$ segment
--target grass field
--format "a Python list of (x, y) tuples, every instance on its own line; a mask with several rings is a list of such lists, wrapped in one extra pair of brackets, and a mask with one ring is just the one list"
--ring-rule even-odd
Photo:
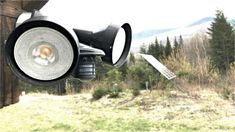
[(169, 131), (177, 131), (181, 132), (202, 131), (235, 131), (235, 107), (232, 101), (222, 99), (220, 96), (213, 92), (207, 91), (200, 91), (200, 95), (196, 94), (190, 96), (182, 94), (175, 97), (169, 97), (163, 94), (159, 91), (147, 92), (149, 91), (142, 91), (141, 95), (135, 98), (129, 93), (122, 93), (120, 98), (113, 99), (105, 97), (97, 101), (93, 101), (90, 93), (84, 93), (75, 95), (59, 96), (44, 94), (31, 94), (20, 97), (20, 103), (0, 109), (0, 132), (26, 132), (30, 131), (41, 132), (53, 131), (58, 132), (91, 132), (95, 131), (102, 132), (120, 132)]

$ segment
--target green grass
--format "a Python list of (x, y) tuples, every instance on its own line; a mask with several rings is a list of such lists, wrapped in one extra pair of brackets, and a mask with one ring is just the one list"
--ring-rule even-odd
[(219, 97), (215, 94), (205, 95), (201, 95), (201, 98), (197, 100), (185, 97), (183, 98), (170, 98), (163, 96), (160, 97), (158, 91), (153, 91), (152, 93), (142, 92), (140, 96), (134, 97), (132, 96), (131, 92), (127, 93), (123, 92), (119, 98), (112, 99), (107, 97), (104, 97), (97, 101), (92, 101), (92, 95), (88, 93), (66, 96), (56, 96), (44, 94), (32, 94), (21, 97), (20, 103), (0, 109), (0, 131), (3, 132), (71, 132), (118, 132), (122, 132), (169, 131), (185, 132), (198, 131), (202, 132), (215, 131), (235, 131), (235, 114), (234, 107), (229, 100), (225, 100)]
[(120, 118), (118, 119), (98, 119), (91, 121), (91, 126), (93, 130), (100, 131), (114, 131), (118, 132), (129, 131), (136, 131), (134, 132), (143, 131), (149, 131), (151, 127), (153, 127), (154, 126), (150, 124), (152, 123), (147, 120), (141, 119), (136, 118), (138, 119), (134, 120), (136, 119), (131, 120), (127, 120)]

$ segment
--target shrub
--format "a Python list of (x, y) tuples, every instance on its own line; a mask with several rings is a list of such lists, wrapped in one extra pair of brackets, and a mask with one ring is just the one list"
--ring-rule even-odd
[(138, 87), (132, 89), (132, 94), (133, 96), (137, 96), (140, 95), (140, 88), (136, 88)]
[(157, 71), (155, 69), (154, 70), (152, 66), (148, 65), (145, 61), (141, 60), (138, 63), (138, 64), (130, 66), (128, 70), (129, 77), (133, 82), (131, 87), (136, 86), (139, 88), (144, 89), (146, 89), (146, 82), (149, 82), (149, 86), (153, 86), (153, 85), (157, 84), (159, 75)]
[(228, 88), (224, 88), (222, 92), (222, 95), (224, 99), (229, 99), (230, 95), (231, 92), (230, 92)]
[(108, 89), (100, 87), (96, 89), (95, 89), (92, 94), (93, 98), (93, 99), (97, 100), (108, 94)]
[(117, 88), (113, 88), (109, 90), (109, 97), (111, 98), (115, 98), (119, 96), (119, 92)]
[(122, 89), (119, 87), (115, 85), (113, 87), (108, 90), (109, 97), (112, 98), (117, 98), (118, 97), (120, 92), (122, 92)]
[(120, 87), (116, 84), (115, 84), (110, 88), (103, 88), (106, 87), (110, 87), (109, 85), (105, 84), (102, 85), (93, 91), (93, 95), (92, 93), (93, 99), (99, 100), (97, 99), (99, 99), (106, 95), (110, 95), (107, 97), (111, 98), (115, 98), (119, 97), (120, 92), (122, 92), (122, 88)]
[(113, 69), (109, 71), (108, 70), (106, 81), (108, 81), (110, 83), (117, 83), (121, 81), (122, 80), (122, 76), (123, 76), (121, 72), (119, 71), (120, 70), (115, 68)]
[(169, 91), (173, 88), (174, 88), (174, 86), (173, 82), (167, 80), (166, 82), (165, 80), (165, 88), (168, 92)]
[(66, 87), (65, 87), (67, 95), (68, 94), (72, 94), (79, 93), (81, 90), (82, 83), (79, 79), (73, 78), (68, 78), (66, 81)]
[(189, 77), (191, 73), (187, 72), (189, 71), (179, 70), (181, 71), (177, 71), (176, 74), (178, 77)]

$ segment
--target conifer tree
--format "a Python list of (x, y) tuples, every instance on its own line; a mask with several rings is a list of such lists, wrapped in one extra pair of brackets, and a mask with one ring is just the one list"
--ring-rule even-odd
[(182, 35), (180, 35), (179, 40), (179, 48), (182, 48), (183, 46), (183, 39)]
[(165, 55), (165, 47), (162, 43), (162, 41), (160, 41), (159, 46), (159, 50), (160, 58), (159, 56), (160, 59), (164, 57)]
[(154, 45), (155, 50), (154, 57), (158, 59), (160, 58), (162, 54), (161, 55), (160, 47), (157, 37), (155, 39), (155, 47)]
[(179, 48), (179, 44), (175, 36), (174, 43), (174, 53), (176, 54), (177, 53)]
[(148, 47), (147, 52), (147, 54), (150, 54), (154, 56), (155, 52), (155, 44), (151, 42)]
[(171, 56), (172, 49), (171, 44), (168, 36), (167, 39), (165, 50), (165, 55), (167, 58), (170, 54)]
[(235, 60), (234, 56), (235, 52), (234, 39), (233, 27), (228, 23), (224, 14), (222, 11), (216, 11), (216, 16), (213, 21), (210, 28), (208, 28), (209, 32), (208, 33), (210, 36), (211, 37), (209, 41), (210, 43), (210, 48), (211, 50), (210, 55), (212, 64), (214, 67), (219, 69), (221, 75), (226, 75), (228, 72), (230, 68), (230, 64), (234, 62)]
[(141, 44), (143, 45), (140, 47), (140, 53), (146, 54), (147, 53), (147, 49), (145, 44)]
[(160, 47), (158, 41), (158, 39), (156, 38), (154, 43), (152, 43), (149, 45), (147, 53), (152, 55), (156, 58), (159, 59), (161, 55)]

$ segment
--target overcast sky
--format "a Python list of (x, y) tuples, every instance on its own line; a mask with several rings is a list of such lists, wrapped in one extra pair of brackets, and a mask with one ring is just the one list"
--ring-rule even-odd
[(187, 25), (200, 19), (209, 16), (214, 17), (215, 13), (215, 10), (219, 9), (224, 11), (225, 15), (229, 18), (235, 18), (235, 0), (49, 0), (49, 2), (42, 8), (41, 12), (44, 14), (59, 20), (63, 23), (67, 23), (72, 27), (81, 28), (79, 29), (97, 30), (111, 23), (117, 24), (121, 24), (127, 22), (131, 24), (134, 33), (149, 29), (170, 28), (179, 27)]

